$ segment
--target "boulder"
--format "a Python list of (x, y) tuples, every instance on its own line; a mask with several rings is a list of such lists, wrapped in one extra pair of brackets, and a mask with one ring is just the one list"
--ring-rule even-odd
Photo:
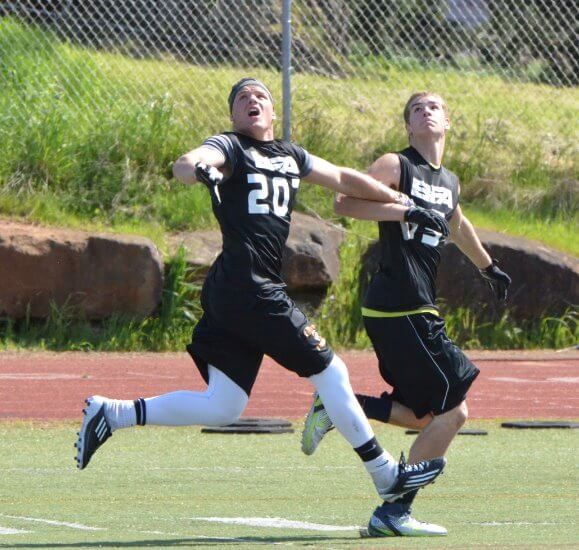
[[(511, 316), (517, 320), (526, 320), (548, 315), (560, 315), (568, 308), (579, 303), (579, 259), (548, 247), (538, 242), (479, 229), (477, 233), (488, 252), (511, 277), (512, 281), (506, 306), (496, 301), (475, 266), (451, 242), (441, 248), (442, 257), (437, 278), (438, 298), (451, 308), (468, 307), (488, 318), (498, 318), (507, 307)], [(364, 275), (376, 271), (379, 251), (376, 241), (369, 248), (364, 257)]]
[[(317, 290), (325, 290), (330, 283), (335, 280), (339, 272), (339, 249), (344, 233), (342, 229), (317, 218), (294, 212), (288, 240), (284, 249), (282, 275), (290, 290), (300, 291)], [(222, 243), (220, 230), (208, 231), (184, 232), (173, 235), (169, 240), (169, 248), (173, 255), (181, 244), (185, 248), (187, 261), (199, 277), (204, 276), (208, 269), (220, 252)]]
[[(531, 319), (547, 315), (561, 315), (566, 309), (579, 304), (579, 259), (548, 247), (539, 242), (480, 229), (477, 233), (489, 254), (499, 262), (499, 266), (509, 274), (512, 279), (507, 306), (513, 317), (520, 320)], [(473, 264), (452, 243), (443, 247), (442, 259), (438, 275), (439, 296), (451, 307), (457, 307), (466, 303), (475, 308), (487, 302), (491, 311), (499, 312), (501, 308), (489, 293), (488, 287)]]
[(67, 308), (69, 312), (91, 319), (101, 319), (114, 314), (142, 317), (152, 313), (160, 302), (163, 284), (163, 264), (159, 252), (153, 243), (146, 238), (41, 227), (17, 222), (0, 220), (0, 314), (15, 318), (22, 318), (28, 314), (32, 317), (48, 317), (51, 303)]

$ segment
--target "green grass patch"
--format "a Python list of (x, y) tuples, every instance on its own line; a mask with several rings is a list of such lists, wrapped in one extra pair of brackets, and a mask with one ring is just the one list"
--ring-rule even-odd
[[(247, 526), (204, 521), (197, 518), (275, 518), (334, 526), (364, 526), (379, 500), (357, 457), (336, 432), (331, 433), (315, 455), (307, 458), (299, 450), (299, 424), (294, 435), (235, 435), (201, 434), (199, 428), (148, 428), (120, 431), (97, 453), (86, 470), (78, 472), (73, 461), (76, 423), (0, 422), (0, 475), (0, 527), (30, 531), (26, 533), (0, 536), (0, 548), (135, 547), (238, 547), (257, 548), (277, 543), (283, 546), (318, 548), (545, 548), (568, 548), (576, 546), (579, 488), (576, 430), (505, 430), (495, 421), (471, 421), (468, 426), (488, 429), (489, 436), (473, 437), (459, 436), (450, 448), (448, 469), (436, 484), (423, 490), (414, 504), (415, 517), (446, 526), (450, 534), (444, 539), (359, 539), (356, 530), (332, 531)], [(375, 424), (378, 437), (395, 454), (408, 449), (413, 439), (398, 428)], [(89, 531), (62, 524), (66, 523), (102, 529)], [(52, 524), (31, 519), (59, 522)]]
[[(4, 19), (0, 23), (0, 49), (12, 53), (0, 67), (4, 79), (0, 104), (0, 136), (5, 147), (0, 162), (0, 214), (24, 216), (32, 220), (67, 225), (72, 219), (101, 223), (114, 227), (136, 218), (146, 228), (148, 223), (169, 231), (201, 228), (213, 223), (209, 204), (201, 190), (189, 190), (170, 181), (171, 162), (212, 134), (230, 128), (225, 100), (232, 82), (249, 71), (271, 84), (274, 95), (281, 98), (279, 74), (275, 71), (249, 68), (194, 66), (172, 60), (134, 59), (115, 54), (87, 49), (59, 40), (54, 34)], [(423, 69), (385, 61), (388, 71), (376, 73), (376, 79), (335, 79), (304, 73), (294, 74), (293, 137), (309, 150), (338, 164), (366, 168), (379, 154), (405, 146), (406, 140), (401, 112), (410, 91), (427, 86), (442, 93), (451, 107), (453, 123), (445, 163), (460, 176), (465, 201), (479, 201), (488, 212), (504, 209), (527, 214), (532, 212), (539, 222), (550, 222), (554, 228), (577, 218), (577, 130), (567, 122), (577, 118), (577, 92), (573, 89), (554, 89), (544, 85), (511, 83), (492, 75), (482, 75), (451, 69)], [(301, 208), (314, 208), (329, 216), (331, 204), (319, 190), (302, 192)], [(464, 92), (476, 88), (476, 98)]]
[(482, 228), (512, 235), (516, 235), (539, 242), (556, 250), (562, 251), (575, 256), (579, 256), (579, 240), (576, 236), (579, 225), (579, 210), (574, 218), (564, 219), (560, 217), (548, 218), (542, 218), (531, 213), (524, 216), (513, 215), (511, 210), (501, 208), (492, 211), (481, 205), (470, 205), (464, 210), (467, 216), (477, 228)]

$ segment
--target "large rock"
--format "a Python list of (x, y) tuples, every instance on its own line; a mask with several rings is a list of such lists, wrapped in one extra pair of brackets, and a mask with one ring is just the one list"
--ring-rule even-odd
[[(579, 305), (579, 259), (548, 247), (538, 242), (485, 230), (476, 231), (488, 252), (512, 278), (507, 307), (515, 319), (531, 319), (546, 315), (561, 315), (567, 308)], [(439, 295), (453, 308), (466, 303), (475, 308), (486, 302), (491, 311), (501, 311), (496, 301), (490, 298), (488, 288), (471, 262), (452, 243), (443, 248), (442, 260), (438, 276)]]
[[(492, 257), (498, 260), (500, 265), (511, 277), (513, 282), (509, 291), (509, 298), (506, 306), (514, 319), (521, 320), (538, 318), (545, 315), (560, 315), (568, 308), (579, 303), (579, 259), (549, 248), (537, 242), (484, 230), (476, 230), (484, 246)], [(458, 249), (454, 244), (450, 243), (442, 247), (442, 257), (437, 280), (438, 298), (452, 308), (461, 307), (468, 307), (485, 317), (496, 318), (505, 310), (505, 306), (496, 301), (475, 267)], [(378, 250), (377, 243), (372, 243), (364, 257), (365, 273), (374, 272), (378, 262)]]
[(163, 283), (163, 265), (159, 252), (152, 242), (145, 238), (102, 233), (94, 234), (84, 232), (40, 227), (11, 221), (0, 221), (0, 314), (15, 318), (21, 318), (28, 314), (33, 317), (45, 317), (49, 315), (51, 302), (90, 319), (102, 319), (115, 313), (141, 317), (152, 313), (160, 302)]
[[(284, 249), (282, 275), (290, 290), (325, 290), (330, 283), (335, 280), (339, 272), (339, 247), (343, 238), (343, 230), (323, 221), (294, 211), (288, 240)], [(185, 248), (187, 261), (199, 276), (204, 276), (208, 269), (220, 252), (222, 243), (220, 231), (207, 231), (186, 232), (173, 235), (169, 240), (170, 249), (173, 254), (181, 245)]]

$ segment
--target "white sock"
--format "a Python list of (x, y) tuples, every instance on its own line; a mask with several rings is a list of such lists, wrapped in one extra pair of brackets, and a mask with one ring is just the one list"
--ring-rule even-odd
[(366, 469), (370, 475), (379, 494), (387, 492), (385, 491), (393, 486), (397, 479), (398, 475), (398, 464), (388, 452), (384, 451), (379, 457), (363, 463)]
[(120, 428), (125, 428), (135, 426), (137, 422), (134, 401), (130, 400), (125, 400), (107, 399), (105, 402), (105, 417), (110, 427), (113, 432)]

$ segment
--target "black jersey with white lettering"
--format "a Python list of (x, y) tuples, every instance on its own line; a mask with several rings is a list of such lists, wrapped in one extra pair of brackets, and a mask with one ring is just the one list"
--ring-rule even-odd
[(281, 140), (259, 141), (238, 133), (229, 132), (211, 137), (204, 142), (203, 147), (211, 147), (223, 153), (231, 170), (231, 175), (211, 191), (213, 211), (219, 223), (223, 238), (223, 250), (212, 266), (206, 280), (211, 284), (225, 285), (231, 288), (248, 289), (274, 285), (285, 286), (281, 277), (282, 252), (289, 233), (291, 216), (301, 178), (310, 173), (313, 161), (307, 151), (295, 144)]
[[(436, 296), (435, 284), (440, 255), (439, 251), (441, 234), (431, 229), (404, 222), (379, 222), (380, 268), (370, 284), (364, 303), (364, 307), (375, 310), (390, 312), (411, 311), (425, 306), (434, 307)], [(448, 221), (452, 216), (459, 201), (459, 183), (456, 175), (443, 167), (433, 168), (412, 146), (398, 153), (401, 167), (400, 190), (410, 196), (418, 206), (439, 211)]]

